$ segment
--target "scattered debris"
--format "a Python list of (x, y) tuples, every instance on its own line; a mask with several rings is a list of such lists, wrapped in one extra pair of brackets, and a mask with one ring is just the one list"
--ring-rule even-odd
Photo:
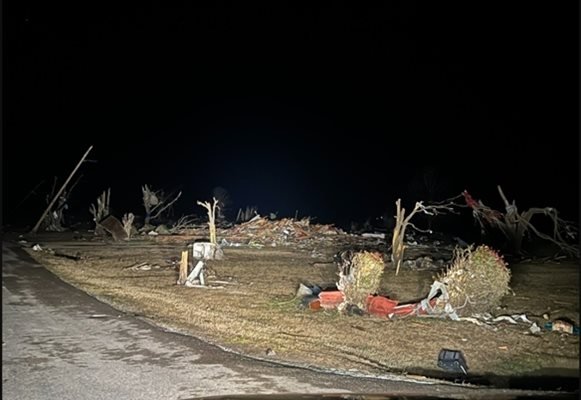
[(161, 267), (160, 265), (156, 264), (151, 264), (147, 262), (139, 262), (141, 263), (136, 263), (130, 266), (123, 268), (126, 269), (135, 270), (148, 271), (154, 269), (160, 269)]
[(247, 222), (237, 225), (229, 229), (228, 233), (231, 237), (244, 236), (249, 238), (251, 242), (259, 244), (269, 244), (276, 243), (276, 245), (288, 244), (292, 242), (303, 241), (307, 239), (319, 239), (330, 236), (339, 235), (347, 235), (344, 231), (331, 225), (311, 224), (309, 218), (305, 218), (301, 220), (287, 219), (271, 220), (258, 215)]
[(362, 237), (371, 238), (385, 239), (385, 233), (362, 233), (361, 235)]
[(332, 309), (337, 309), (345, 300), (345, 296), (343, 292), (336, 290), (334, 291), (321, 291), (318, 296), (320, 303), (320, 307), (327, 310)]
[(541, 330), (541, 328), (535, 323), (533, 323), (529, 329), (529, 330), (532, 334), (536, 334), (540, 332)]
[(305, 285), (301, 283), (300, 282), (296, 295), (297, 298), (302, 298), (306, 296), (312, 296), (313, 294), (313, 290)]
[(382, 317), (387, 317), (391, 314), (394, 314), (395, 309), (399, 302), (388, 298), (383, 296), (378, 295), (376, 296), (368, 296), (366, 304), (366, 309), (368, 313), (374, 315)]

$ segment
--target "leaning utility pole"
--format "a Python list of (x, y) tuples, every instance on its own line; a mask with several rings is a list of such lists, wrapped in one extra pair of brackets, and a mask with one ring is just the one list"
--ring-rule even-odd
[(74, 169), (69, 176), (51, 202), (45, 210), (36, 224), (30, 233), (35, 234), (49, 211), (50, 211), (56, 201), (64, 190), (66, 186), (69, 182), (80, 166), (82, 164), (89, 153), (93, 148), (92, 144), (85, 153)]

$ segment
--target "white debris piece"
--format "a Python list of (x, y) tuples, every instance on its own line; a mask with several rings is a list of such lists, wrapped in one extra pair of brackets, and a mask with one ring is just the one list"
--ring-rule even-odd
[(535, 323), (533, 323), (531, 327), (529, 329), (531, 333), (535, 334), (540, 332), (541, 330), (541, 328)]

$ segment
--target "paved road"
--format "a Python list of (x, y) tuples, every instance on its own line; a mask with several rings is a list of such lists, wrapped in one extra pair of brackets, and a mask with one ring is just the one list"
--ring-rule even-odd
[(2, 358), (3, 398), (15, 400), (28, 399), (185, 399), (194, 397), (233, 394), (356, 392), (416, 392), (436, 394), (469, 393), (475, 390), (452, 386), (349, 377), (275, 365), (250, 359), (224, 351), (194, 338), (164, 331), (131, 316), (121, 313), (63, 282), (34, 261), (19, 247), (5, 242), (3, 246), (2, 285)]

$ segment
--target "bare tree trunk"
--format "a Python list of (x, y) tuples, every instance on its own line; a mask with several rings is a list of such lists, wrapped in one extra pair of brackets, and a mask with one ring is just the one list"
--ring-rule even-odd
[(217, 245), (216, 228), (215, 224), (216, 208), (220, 208), (217, 205), (218, 202), (216, 198), (213, 198), (213, 205), (208, 202), (204, 202), (198, 201), (197, 204), (207, 209), (208, 216), (209, 220), (208, 224), (209, 226), (210, 239), (210, 243)]
[(405, 209), (401, 209), (401, 199), (396, 200), (396, 222), (392, 238), (392, 250), (391, 259), (396, 267), (396, 275), (398, 275), (399, 270), (401, 263), (403, 259), (405, 247), (404, 243), (405, 233), (406, 225), (405, 227), (404, 221)]

